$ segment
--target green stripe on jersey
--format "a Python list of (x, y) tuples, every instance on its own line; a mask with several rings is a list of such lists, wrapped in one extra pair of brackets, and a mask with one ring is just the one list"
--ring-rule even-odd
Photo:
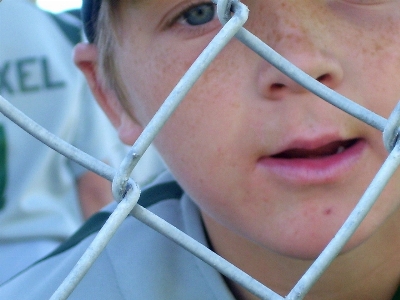
[[(72, 236), (51, 253), (40, 261), (45, 260), (51, 257), (59, 254), (75, 246), (81, 241), (90, 235), (94, 233), (99, 231), (108, 219), (111, 213), (102, 211), (97, 213), (87, 220), (83, 226)], [(152, 186), (142, 192), (140, 198), (138, 202), (141, 206), (147, 207), (161, 201), (169, 199), (179, 199), (183, 196), (183, 191), (176, 181), (172, 181)]]

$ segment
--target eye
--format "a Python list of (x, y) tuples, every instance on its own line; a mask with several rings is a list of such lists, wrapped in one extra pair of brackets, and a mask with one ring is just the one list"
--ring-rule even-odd
[(199, 4), (192, 6), (183, 12), (181, 17), (179, 21), (179, 23), (185, 23), (191, 26), (196, 26), (203, 25), (214, 20), (214, 19), (216, 15), (216, 11), (215, 4), (211, 3), (205, 3)]

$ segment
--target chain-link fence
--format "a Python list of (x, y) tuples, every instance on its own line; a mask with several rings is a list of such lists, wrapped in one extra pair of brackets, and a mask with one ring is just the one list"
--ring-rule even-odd
[[(400, 110), (400, 106), (396, 107), (389, 119), (385, 119), (330, 89), (306, 74), (276, 52), (250, 32), (243, 28), (249, 13), (247, 7), (237, 0), (218, 0), (217, 5), (217, 13), (223, 27), (195, 61), (173, 90), (125, 157), (119, 169), (115, 170), (54, 136), (20, 112), (0, 96), (0, 110), (6, 116), (50, 147), (113, 182), (112, 188), (114, 197), (119, 203), (116, 209), (66, 279), (54, 294), (52, 299), (66, 299), (84, 276), (123, 221), (129, 214), (172, 240), (218, 270), (222, 274), (245, 288), (262, 299), (302, 299), (339, 253), (368, 213), (371, 208), (400, 163), (400, 150), (397, 144)], [(383, 143), (390, 154), (356, 206), (335, 236), (286, 297), (282, 297), (184, 233), (137, 204), (141, 191), (129, 176), (139, 160), (165, 123), (195, 83), (217, 55), (233, 37), (237, 39), (286, 75), (322, 99), (371, 126), (383, 132)]]

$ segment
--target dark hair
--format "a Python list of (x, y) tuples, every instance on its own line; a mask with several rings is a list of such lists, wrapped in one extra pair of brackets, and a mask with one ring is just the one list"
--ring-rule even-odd
[(101, 4), (101, 0), (83, 0), (82, 3), (82, 10), (81, 8), (82, 19), (84, 30), (89, 42), (92, 43), (94, 42), (96, 35), (96, 28), (98, 16)]

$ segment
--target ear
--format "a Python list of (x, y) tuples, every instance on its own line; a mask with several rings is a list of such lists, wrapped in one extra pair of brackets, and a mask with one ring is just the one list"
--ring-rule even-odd
[(90, 88), (98, 103), (110, 120), (113, 125), (117, 130), (121, 141), (128, 145), (132, 145), (143, 130), (143, 127), (135, 120), (131, 116), (122, 106), (114, 91), (106, 87), (103, 80), (100, 77), (98, 69), (98, 54), (97, 47), (92, 44), (81, 43), (76, 46), (74, 50), (74, 62), (83, 73), (85, 76)]

